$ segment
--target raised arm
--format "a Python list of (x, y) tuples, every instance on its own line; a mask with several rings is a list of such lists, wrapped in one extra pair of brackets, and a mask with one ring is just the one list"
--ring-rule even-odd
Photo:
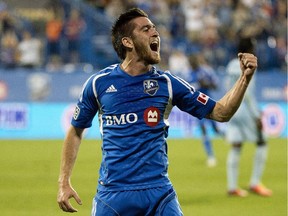
[(72, 126), (71, 126), (68, 131), (63, 145), (62, 156), (60, 168), (60, 172), (58, 182), (59, 185), (57, 201), (59, 205), (59, 206), (63, 211), (70, 212), (76, 212), (78, 211), (74, 208), (73, 208), (69, 201), (69, 199), (73, 197), (76, 201), (77, 203), (81, 205), (81, 201), (77, 193), (72, 187), (70, 180), (70, 179), (77, 155), (81, 141), (82, 135), (84, 129), (76, 128)]
[(252, 54), (248, 53), (239, 53), (238, 58), (240, 62), (240, 66), (242, 73), (237, 81), (231, 89), (218, 101), (217, 102), (212, 112), (206, 117), (216, 121), (223, 122), (229, 121), (239, 107), (241, 103), (249, 83), (253, 75), (257, 68), (257, 57)]

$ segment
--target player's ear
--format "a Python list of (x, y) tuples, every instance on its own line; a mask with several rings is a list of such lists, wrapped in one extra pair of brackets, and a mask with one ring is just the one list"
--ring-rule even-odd
[(122, 40), (122, 44), (126, 47), (130, 49), (132, 49), (134, 46), (132, 39), (129, 37), (123, 37)]

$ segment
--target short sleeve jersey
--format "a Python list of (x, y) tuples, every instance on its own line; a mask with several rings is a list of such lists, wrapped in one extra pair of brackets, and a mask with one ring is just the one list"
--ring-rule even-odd
[(91, 76), (84, 84), (82, 93), (77, 104), (72, 121), (72, 125), (79, 128), (86, 128), (91, 126), (94, 117), (98, 112), (98, 117), (102, 142), (102, 161), (99, 172), (98, 190), (109, 191), (136, 190), (163, 186), (171, 184), (167, 171), (168, 166), (167, 149), (167, 144), (166, 140), (169, 126), (168, 118), (173, 106), (177, 106), (181, 110), (201, 119), (211, 112), (215, 105), (215, 101), (210, 98), (206, 95), (197, 91), (185, 81), (175, 76), (168, 72), (159, 71), (154, 67), (145, 74), (137, 76), (131, 76), (121, 69), (119, 63), (108, 67)]

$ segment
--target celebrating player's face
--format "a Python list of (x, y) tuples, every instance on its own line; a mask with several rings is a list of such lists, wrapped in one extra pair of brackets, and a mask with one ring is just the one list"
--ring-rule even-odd
[(138, 18), (136, 18), (134, 22), (136, 25), (135, 29), (134, 29), (132, 37), (135, 51), (137, 54), (139, 59), (144, 61), (147, 64), (155, 64), (159, 63), (161, 59), (160, 54), (160, 39), (159, 34), (156, 30), (155, 26), (153, 24), (149, 19), (142, 17)]

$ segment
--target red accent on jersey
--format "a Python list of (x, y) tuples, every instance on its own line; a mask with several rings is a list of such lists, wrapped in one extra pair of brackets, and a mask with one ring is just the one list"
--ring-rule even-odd
[(201, 92), (197, 98), (197, 102), (198, 101), (203, 104), (205, 105), (207, 102), (209, 97), (206, 95), (202, 93)]
[(160, 118), (160, 112), (158, 108), (154, 107), (151, 107), (147, 108), (144, 112), (144, 119), (146, 124), (151, 127), (155, 127), (159, 122)]

